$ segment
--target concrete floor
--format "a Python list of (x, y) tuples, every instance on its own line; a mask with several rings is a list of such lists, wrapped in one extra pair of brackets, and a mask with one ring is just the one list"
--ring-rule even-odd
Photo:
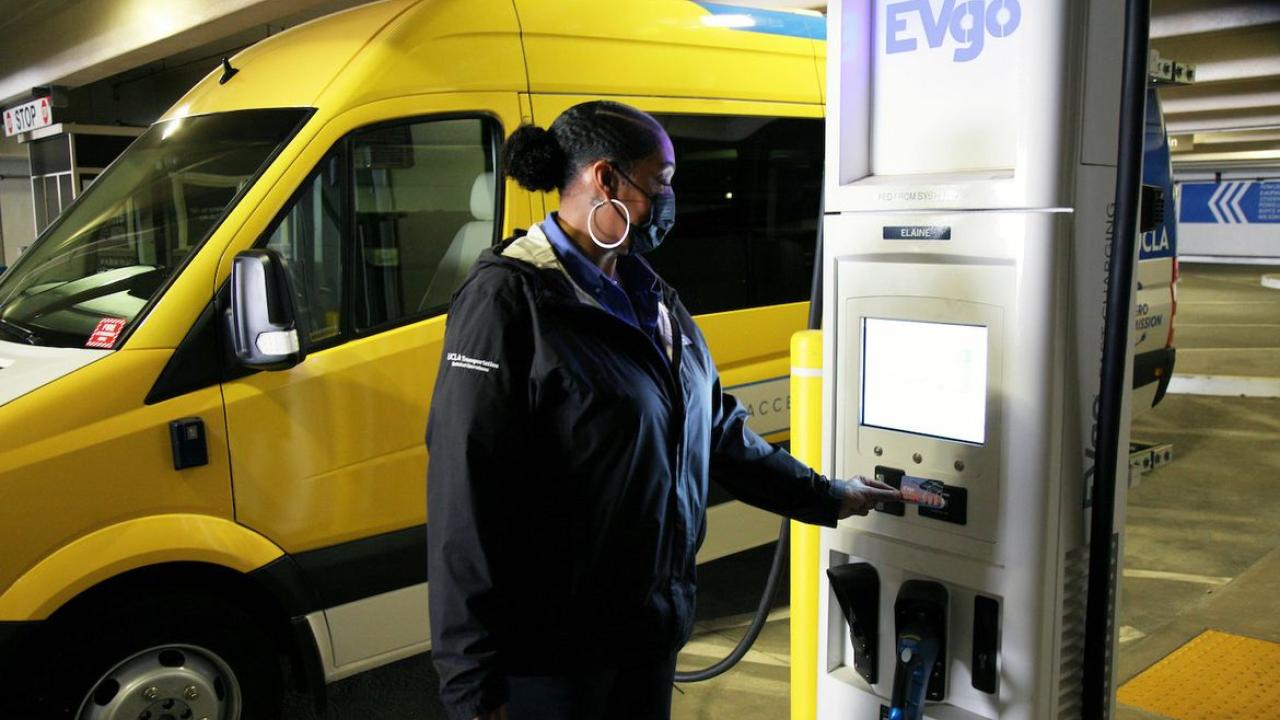
[[(1230, 397), (1182, 394), (1168, 396), (1160, 406), (1135, 419), (1133, 434), (1138, 438), (1175, 443), (1175, 462), (1144, 477), (1130, 496), (1120, 614), (1121, 638), (1117, 684), (1124, 683), (1208, 628), (1280, 643), (1280, 502), (1280, 398), (1274, 390), (1269, 397)], [(1280, 291), (1261, 287), (1260, 277), (1277, 269), (1254, 266), (1183, 265), (1175, 341), (1179, 352), (1174, 376), (1190, 375), (1269, 378), (1273, 388), (1280, 388)], [(1121, 705), (1117, 718), (1134, 720), (1163, 717)]]
[[(1122, 640), (1116, 685), (1128, 680), (1209, 627), (1280, 643), (1280, 487), (1280, 398), (1169, 395), (1160, 406), (1134, 419), (1134, 438), (1174, 443), (1176, 461), (1143, 477), (1130, 496), (1119, 622)], [(1259, 277), (1277, 267), (1184, 265), (1177, 322), (1178, 374), (1280, 378), (1280, 291), (1262, 288)], [(772, 720), (789, 717), (789, 627), (785, 588), (757, 645), (737, 668), (712, 681), (679, 687), (673, 701), (673, 717), (681, 720), (727, 718)], [(768, 570), (771, 546), (712, 563), (701, 572), (699, 631), (681, 656), (681, 669), (704, 666), (729, 653), (749, 620)], [(436, 679), (426, 656), (411, 659), (335, 684), (331, 689), (332, 719), (444, 718), (435, 696)], [(314, 717), (303, 697), (291, 696), (286, 719), (302, 720)], [(1122, 705), (1115, 716), (1123, 720), (1151, 720), (1163, 717)]]

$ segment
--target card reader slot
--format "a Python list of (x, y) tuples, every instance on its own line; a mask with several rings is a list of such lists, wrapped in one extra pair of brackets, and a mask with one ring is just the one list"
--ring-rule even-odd
[(946, 502), (943, 508), (931, 508), (923, 505), (917, 506), (918, 514), (922, 517), (929, 518), (960, 525), (967, 525), (967, 490), (963, 487), (944, 485), (941, 493)]
[[(896, 489), (901, 489), (902, 478), (905, 474), (904, 470), (882, 466), (875, 466), (874, 471), (876, 480), (883, 482)], [(885, 502), (876, 504), (875, 509), (879, 512), (901, 517), (905, 515), (905, 504), (901, 502)]]

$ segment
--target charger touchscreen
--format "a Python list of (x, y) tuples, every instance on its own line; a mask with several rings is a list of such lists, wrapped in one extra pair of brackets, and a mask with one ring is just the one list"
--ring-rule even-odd
[(866, 425), (977, 444), (984, 444), (987, 395), (987, 328), (982, 326), (872, 318), (864, 318), (862, 423)]

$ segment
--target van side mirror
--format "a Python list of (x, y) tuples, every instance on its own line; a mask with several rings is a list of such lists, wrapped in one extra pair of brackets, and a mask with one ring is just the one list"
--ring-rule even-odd
[(234, 259), (230, 280), (230, 303), (227, 312), (227, 322), (234, 355), (246, 367), (262, 370), (284, 370), (299, 364), (305, 356), (296, 322), (297, 316), (292, 285), (282, 259), (275, 250), (255, 249), (238, 253)]

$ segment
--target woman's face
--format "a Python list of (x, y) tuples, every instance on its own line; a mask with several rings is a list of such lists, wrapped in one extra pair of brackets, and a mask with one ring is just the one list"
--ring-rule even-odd
[[(646, 225), (650, 221), (653, 197), (673, 192), (672, 183), (675, 171), (674, 149), (669, 138), (664, 133), (659, 139), (658, 148), (649, 156), (633, 163), (629, 169), (613, 167), (612, 197), (622, 202), (630, 214), (631, 223), (638, 227)], [(607, 208), (603, 207), (596, 214), (597, 229), (604, 232), (604, 239), (611, 241), (621, 236), (627, 230), (625, 213), (613, 205), (614, 212), (602, 212)], [(631, 243), (630, 237), (622, 248), (630, 251)]]

